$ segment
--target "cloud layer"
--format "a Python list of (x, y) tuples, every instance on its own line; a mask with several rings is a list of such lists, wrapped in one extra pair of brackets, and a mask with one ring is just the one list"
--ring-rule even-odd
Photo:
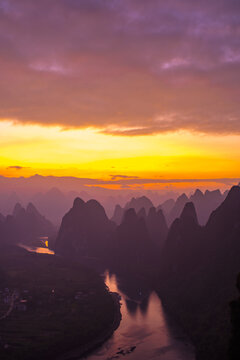
[(110, 0), (0, 0), (0, 119), (13, 119), (24, 123), (59, 124), (65, 127), (99, 127), (103, 132), (126, 135), (140, 135), (183, 129), (194, 131), (217, 133), (240, 133), (240, 109), (239, 105), (240, 85), (240, 2), (236, 0), (204, 0), (200, 1), (184, 0)]

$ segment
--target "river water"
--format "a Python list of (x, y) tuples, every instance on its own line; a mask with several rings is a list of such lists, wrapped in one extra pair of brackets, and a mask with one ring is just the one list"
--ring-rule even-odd
[(125, 358), (131, 360), (195, 360), (194, 350), (186, 338), (173, 322), (168, 318), (159, 298), (156, 293), (143, 288), (135, 284), (122, 284), (121, 280), (117, 279), (116, 275), (110, 275), (107, 271), (105, 274), (105, 282), (110, 291), (117, 292), (121, 297), (121, 309), (122, 319), (120, 325), (113, 335), (103, 346), (87, 357), (88, 360), (109, 360)]
[[(128, 360), (195, 360), (194, 350), (187, 339), (182, 332), (167, 315), (157, 294), (142, 285), (137, 284), (135, 280), (125, 279), (118, 279), (116, 275), (106, 272), (104, 275), (106, 284), (111, 292), (117, 292), (121, 297), (121, 309), (122, 319), (120, 325), (111, 338), (87, 357), (86, 360), (111, 360), (125, 358)], [(32, 252), (53, 254), (55, 253), (47, 248), (19, 245)]]

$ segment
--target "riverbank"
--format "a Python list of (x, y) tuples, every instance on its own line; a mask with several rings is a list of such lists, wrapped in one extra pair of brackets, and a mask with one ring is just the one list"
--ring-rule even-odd
[[(161, 298), (164, 306), (170, 316), (186, 335), (190, 342), (193, 346), (196, 360), (227, 360), (228, 358), (227, 352), (229, 339), (230, 330), (228, 312), (228, 304), (226, 304), (226, 308), (213, 308), (209, 310), (203, 307), (203, 306), (199, 301), (195, 306), (186, 298), (172, 293), (167, 293), (158, 289), (157, 293)], [(221, 320), (221, 322), (215, 320), (218, 316)], [(222, 314), (220, 316), (216, 314)]]
[(155, 290), (158, 296), (161, 300), (163, 308), (165, 309), (166, 313), (167, 320), (172, 330), (171, 330), (177, 338), (181, 340), (192, 352), (195, 356), (196, 360), (197, 360), (196, 345), (191, 335), (185, 325), (181, 320), (180, 318), (173, 307), (169, 304), (168, 298), (165, 298), (159, 291)]
[(125, 286), (123, 278), (119, 278), (114, 274), (105, 273), (105, 283), (110, 290), (118, 293), (121, 297), (121, 307), (122, 319), (119, 328), (115, 331), (113, 336), (102, 346), (87, 357), (87, 359), (92, 360), (120, 359), (126, 356), (130, 360), (140, 359), (143, 360), (149, 359), (156, 360), (173, 359), (186, 360), (195, 360), (192, 350), (186, 343), (185, 338), (183, 339), (182, 333), (176, 329), (175, 323), (169, 321), (168, 313), (167, 315), (162, 306), (161, 301), (155, 292), (145, 293), (145, 288), (139, 288), (139, 284), (133, 283), (130, 289), (128, 278), (127, 281), (128, 286)]
[(59, 356), (56, 360), (71, 360), (78, 359), (82, 357), (86, 357), (89, 354), (94, 350), (99, 347), (112, 336), (115, 330), (119, 327), (121, 320), (122, 317), (120, 309), (121, 306), (118, 293), (113, 292), (109, 292), (112, 298), (114, 306), (114, 318), (112, 324), (103, 332), (93, 340), (83, 346), (79, 348), (77, 348), (68, 352), (63, 355)]
[(11, 302), (11, 295), (16, 291), (17, 297), (10, 315), (1, 320), (4, 323), (0, 330), (1, 341), (0, 348), (1, 359), (31, 360), (34, 353), (34, 359), (56, 359), (64, 354), (64, 358), (72, 358), (72, 349), (78, 349), (78, 358), (102, 343), (110, 337), (121, 321), (120, 306), (117, 295), (110, 294), (101, 276), (91, 270), (62, 258), (49, 255), (44, 255), (27, 251), (17, 247), (13, 248), (5, 248), (0, 254), (0, 261), (2, 274), (0, 310), (1, 315), (12, 309)]

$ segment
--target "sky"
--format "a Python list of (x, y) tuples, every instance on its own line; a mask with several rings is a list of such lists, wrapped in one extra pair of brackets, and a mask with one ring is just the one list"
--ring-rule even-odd
[(0, 0), (0, 174), (6, 176), (30, 176), (37, 173), (42, 175), (71, 176), (108, 180), (114, 186), (116, 180), (123, 179), (133, 186), (135, 178), (148, 188), (160, 186), (156, 179), (192, 179), (212, 183), (212, 179), (240, 178), (240, 4), (239, 0), (82, 0)]

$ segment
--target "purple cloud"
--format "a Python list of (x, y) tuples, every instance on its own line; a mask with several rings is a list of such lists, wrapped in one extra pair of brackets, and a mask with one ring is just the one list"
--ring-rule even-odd
[(0, 94), (0, 119), (10, 118), (24, 123), (59, 124), (65, 127), (80, 127), (93, 126), (101, 128), (103, 132), (124, 135), (141, 135), (183, 129), (202, 132), (221, 133), (240, 133), (240, 111), (239, 106), (240, 78), (240, 3), (235, 0), (218, 0), (195, 2), (191, 0), (148, 1), (142, 0), (111, 1), (105, 0), (0, 0), (0, 63), (1, 71)]

